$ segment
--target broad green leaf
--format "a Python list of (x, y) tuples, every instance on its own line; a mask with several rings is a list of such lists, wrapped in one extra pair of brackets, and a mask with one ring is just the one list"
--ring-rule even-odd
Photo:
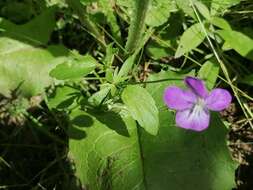
[(97, 61), (92, 57), (93, 56), (87, 55), (80, 58), (72, 60), (70, 60), (64, 63), (57, 65), (54, 69), (50, 71), (50, 76), (51, 76), (57, 79), (61, 80), (74, 79), (81, 78), (95, 70)]
[(239, 53), (240, 55), (249, 59), (253, 60), (253, 39), (252, 39), (246, 35), (240, 32), (235, 31), (231, 30), (221, 30), (216, 32), (226, 41), (224, 42), (228, 44), (228, 46), (229, 46)]
[(226, 30), (230, 30), (232, 29), (229, 23), (224, 19), (220, 17), (212, 17), (210, 21), (212, 24), (222, 29)]
[(177, 80), (185, 77), (172, 72), (166, 72), (162, 71), (162, 72), (150, 76), (149, 80), (152, 81), (167, 79), (167, 81), (156, 83), (151, 83), (147, 85), (147, 89), (153, 97), (159, 107), (159, 113), (160, 125), (158, 135), (153, 137), (143, 132), (141, 135), (142, 151), (144, 166), (146, 184), (149, 190), (167, 190), (168, 188), (175, 190), (180, 190), (184, 189), (191, 190), (201, 190), (205, 189), (216, 190), (221, 189), (230, 190), (235, 186), (234, 175), (237, 164), (232, 160), (226, 141), (227, 130), (226, 128), (217, 115), (212, 115), (211, 123), (208, 129), (200, 133), (188, 131), (177, 127), (175, 124), (175, 118), (174, 113), (165, 109), (163, 98), (164, 89), (168, 86), (173, 85), (182, 86), (182, 80)]
[(149, 133), (153, 135), (156, 135), (158, 131), (159, 122), (158, 115), (158, 110), (154, 101), (150, 94), (143, 88), (139, 86), (135, 85), (128, 85), (124, 90), (121, 97), (123, 102), (127, 107), (131, 114), (134, 119), (137, 120), (141, 127), (142, 127)]
[(4, 19), (0, 20), (0, 28), (4, 29), (3, 35), (17, 39), (23, 41), (29, 42), (29, 43), (37, 45), (46, 44), (49, 40), (51, 34), (54, 29), (56, 23), (55, 18), (55, 7), (51, 7), (46, 10), (40, 15), (34, 18), (34, 19), (27, 23), (22, 25), (17, 25), (9, 21)]
[(135, 189), (145, 190), (144, 186), (142, 165), (136, 123), (130, 116), (123, 112), (119, 114), (111, 111), (104, 112), (94, 111), (96, 110), (86, 112), (79, 110), (77, 110), (71, 113), (71, 121), (72, 125), (69, 130), (69, 158), (74, 161), (76, 170), (76, 175), (81, 181), (84, 186), (92, 190), (127, 190), (137, 188)]
[(198, 73), (198, 77), (203, 80), (204, 80), (206, 85), (209, 90), (213, 89), (213, 88), (218, 77), (219, 71), (219, 64), (214, 58), (212, 59), (207, 61), (203, 64)]
[(110, 111), (104, 112), (96, 110), (87, 110), (86, 112), (78, 110), (73, 111), (70, 116), (72, 126), (69, 129), (69, 158), (76, 164), (76, 176), (79, 177), (84, 187), (94, 190), (127, 190), (131, 189), (148, 190), (167, 190), (168, 187), (174, 190), (201, 190), (205, 189), (216, 190), (230, 190), (235, 186), (234, 175), (236, 164), (231, 158), (226, 141), (227, 130), (217, 115), (213, 115), (211, 124), (207, 130), (200, 133), (188, 131), (175, 126), (175, 116), (173, 112), (167, 110), (164, 105), (163, 98), (163, 93), (165, 88), (170, 85), (182, 86), (185, 75), (181, 75), (170, 71), (163, 71), (159, 73), (151, 75), (149, 81), (163, 80), (163, 82), (147, 84), (147, 89), (153, 97), (159, 108), (160, 128), (157, 136), (150, 135), (144, 130), (138, 130), (134, 120), (123, 110), (120, 114)]
[(37, 48), (32, 46), (10, 38), (4, 37), (0, 37), (0, 93), (6, 96), (10, 96), (11, 91), (19, 87), (20, 92), (23, 96), (28, 97), (44, 92), (44, 88), (51, 84), (53, 81), (51, 77), (49, 77), (49, 71), (58, 64), (63, 62), (68, 54), (67, 50), (61, 46), (50, 46), (46, 49), (42, 48)]
[(180, 40), (179, 45), (176, 52), (175, 57), (179, 57), (187, 53), (195, 48), (203, 42), (205, 38), (205, 35), (203, 31), (202, 27), (200, 23), (197, 23), (193, 25), (184, 32)]

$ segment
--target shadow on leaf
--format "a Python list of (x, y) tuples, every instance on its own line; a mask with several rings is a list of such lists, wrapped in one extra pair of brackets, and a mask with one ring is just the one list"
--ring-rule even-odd
[(121, 116), (119, 114), (112, 111), (103, 111), (99, 110), (99, 111), (94, 109), (90, 109), (86, 112), (88, 113), (95, 117), (96, 119), (107, 126), (107, 127), (116, 132), (120, 135), (128, 137), (130, 136), (127, 129), (125, 122), (123, 121)]

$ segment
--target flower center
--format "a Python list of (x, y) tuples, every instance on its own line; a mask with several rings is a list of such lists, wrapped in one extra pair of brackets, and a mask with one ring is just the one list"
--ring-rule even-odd
[(205, 103), (204, 99), (200, 98), (198, 98), (196, 104), (197, 105), (203, 108), (205, 107)]
[(205, 103), (204, 99), (200, 98), (198, 98), (198, 99), (194, 106), (192, 107), (191, 114), (192, 117), (200, 116), (203, 111), (205, 111)]

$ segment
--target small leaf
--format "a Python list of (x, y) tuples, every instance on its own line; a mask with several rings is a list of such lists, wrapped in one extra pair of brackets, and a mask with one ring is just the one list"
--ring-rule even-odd
[(220, 17), (212, 17), (210, 21), (212, 24), (222, 29), (229, 30), (231, 30), (232, 29), (229, 23), (224, 19)]
[(241, 2), (241, 0), (221, 0), (223, 1), (219, 0), (212, 0), (211, 5), (211, 15), (223, 15), (223, 13), (225, 13), (229, 7), (231, 7)]
[(190, 1), (182, 0), (176, 0), (177, 5), (179, 8), (180, 9), (186, 14), (190, 16), (194, 19), (196, 20), (196, 16), (192, 7)]
[(114, 81), (115, 83), (120, 82), (123, 80), (122, 77), (126, 77), (130, 71), (133, 65), (134, 65), (135, 57), (136, 57), (134, 53), (132, 56), (128, 57), (126, 61), (123, 64), (119, 72), (117, 73), (119, 74), (114, 75)]
[(194, 2), (194, 4), (197, 8), (198, 10), (205, 19), (210, 20), (211, 19), (210, 12), (206, 5), (203, 3), (199, 1), (195, 1), (197, 2)]
[(145, 22), (148, 26), (155, 27), (159, 26), (163, 24), (168, 20), (170, 16), (170, 12), (176, 10), (176, 7), (173, 1), (164, 0), (161, 0), (157, 1), (151, 1)]
[(60, 110), (68, 108), (72, 106), (72, 105), (76, 105), (74, 102), (77, 96), (81, 94), (80, 93), (78, 90), (65, 86), (61, 87), (57, 87), (55, 91), (47, 98), (47, 104), (50, 109), (58, 109)]
[(203, 31), (202, 27), (200, 23), (197, 23), (193, 25), (184, 32), (180, 40), (179, 45), (176, 52), (175, 56), (176, 58), (179, 57), (192, 50), (202, 43), (205, 38), (205, 35)]
[(158, 131), (159, 120), (158, 117), (158, 110), (154, 101), (150, 94), (143, 88), (139, 86), (132, 85), (128, 85), (124, 90), (121, 96), (122, 100), (127, 107), (131, 114), (134, 119), (137, 120), (141, 127), (142, 127), (149, 133), (153, 135), (156, 135)]
[(99, 106), (104, 100), (110, 91), (111, 90), (111, 86), (110, 84), (106, 84), (104, 85), (103, 85), (99, 91), (95, 93), (90, 97), (89, 97), (88, 101), (91, 105), (95, 106)]
[[(157, 42), (150, 40), (148, 44), (145, 47), (146, 52), (148, 55), (148, 56), (152, 57), (152, 59), (158, 60), (164, 57), (167, 57), (171, 55), (172, 56), (174, 55), (174, 51), (167, 47), (164, 47), (157, 43)], [(169, 42), (168, 43), (169, 45)]]
[(211, 59), (211, 60), (206, 61), (202, 66), (198, 73), (198, 77), (204, 80), (208, 89), (211, 90), (214, 86), (218, 76), (219, 72), (219, 64), (215, 59)]
[(117, 48), (113, 48), (113, 43), (112, 43), (108, 45), (107, 44), (106, 51), (106, 56), (105, 56), (103, 61), (105, 65), (106, 68), (111, 68), (111, 64), (112, 66), (114, 59), (116, 53), (117, 55), (118, 50)]
[(253, 60), (253, 39), (252, 39), (246, 35), (240, 32), (235, 31), (231, 30), (220, 30), (216, 32), (225, 40), (225, 41), (228, 45), (236, 51), (242, 56), (247, 58)]
[(85, 56), (84, 55), (81, 59), (75, 60), (71, 60), (67, 62), (57, 65), (52, 71), (51, 69), (50, 76), (51, 76), (57, 79), (61, 80), (74, 79), (81, 78), (90, 73), (96, 68), (96, 61), (92, 56), (88, 55)]

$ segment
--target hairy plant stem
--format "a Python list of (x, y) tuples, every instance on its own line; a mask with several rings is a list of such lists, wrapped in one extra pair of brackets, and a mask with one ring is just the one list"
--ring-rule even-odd
[(130, 24), (128, 36), (127, 40), (126, 47), (125, 47), (128, 54), (130, 54), (134, 52), (143, 35), (144, 35), (145, 29), (144, 31), (145, 23), (146, 13), (148, 9), (149, 1), (150, 0), (135, 0), (134, 3), (134, 10)]

